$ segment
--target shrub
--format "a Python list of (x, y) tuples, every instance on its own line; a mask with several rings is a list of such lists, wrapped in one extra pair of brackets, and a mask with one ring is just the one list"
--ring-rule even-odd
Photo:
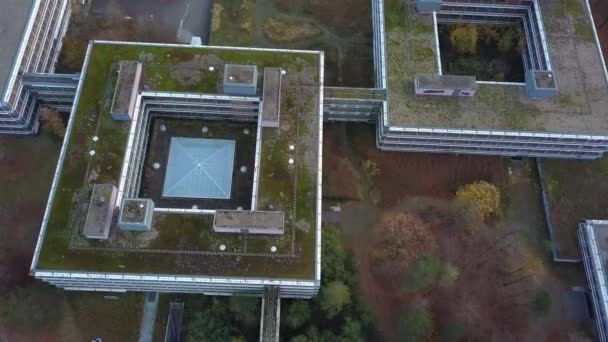
[(456, 199), (469, 204), (478, 210), (479, 214), (484, 218), (486, 218), (490, 215), (495, 213), (499, 207), (500, 203), (500, 190), (494, 185), (484, 181), (476, 181), (476, 182), (459, 187), (456, 193)]
[(361, 162), (363, 170), (364, 170), (365, 174), (369, 176), (370, 177), (374, 177), (380, 175), (380, 170), (378, 167), (376, 162), (372, 160), (365, 160)]
[(399, 323), (399, 335), (403, 341), (425, 341), (430, 338), (433, 332), (433, 326), (434, 324), (431, 312), (426, 307), (422, 306), (406, 311), (401, 317)]
[(452, 287), (458, 278), (460, 274), (460, 273), (459, 269), (455, 266), (449, 263), (446, 263), (443, 268), (441, 277), (439, 283), (441, 287), (445, 287), (447, 288)]
[(334, 281), (329, 283), (326, 287), (321, 290), (320, 299), (320, 304), (321, 308), (326, 314), (328, 318), (332, 318), (342, 311), (343, 307), (351, 302), (350, 291), (348, 287), (343, 283), (339, 281)]
[(64, 138), (66, 131), (66, 127), (60, 113), (54, 110), (49, 109), (45, 108), (45, 109), (41, 110), (41, 119), (43, 123), (43, 128), (48, 130), (60, 138)]
[(415, 263), (409, 268), (405, 274), (403, 287), (406, 291), (413, 292), (429, 287), (435, 282), (442, 269), (442, 265), (439, 259), (433, 256), (424, 256), (417, 259)]

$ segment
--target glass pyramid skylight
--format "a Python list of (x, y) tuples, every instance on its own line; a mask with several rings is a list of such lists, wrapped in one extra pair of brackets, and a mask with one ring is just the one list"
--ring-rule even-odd
[(231, 191), (235, 146), (235, 140), (205, 139), (172, 137), (163, 191), (163, 197), (184, 198), (196, 198), (229, 199)]

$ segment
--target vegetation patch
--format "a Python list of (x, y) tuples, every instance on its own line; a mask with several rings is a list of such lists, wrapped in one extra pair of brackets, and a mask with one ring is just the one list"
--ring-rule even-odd
[(214, 1), (210, 39), (210, 44), (215, 45), (242, 46), (251, 46), (255, 45), (255, 34), (256, 24), (255, 10), (256, 4), (254, 0), (223, 0), (221, 1)]
[(280, 43), (295, 42), (314, 38), (319, 36), (322, 32), (320, 28), (315, 24), (311, 22), (298, 20), (292, 20), (276, 18), (268, 18), (264, 24), (264, 32), (271, 41)]
[(450, 25), (439, 25), (439, 38), (442, 61), (442, 68), (446, 74), (476, 76), (478, 80), (493, 81), (524, 82), (524, 71), (522, 59), (522, 54), (526, 44), (525, 36), (520, 26), (501, 26), (466, 24)]

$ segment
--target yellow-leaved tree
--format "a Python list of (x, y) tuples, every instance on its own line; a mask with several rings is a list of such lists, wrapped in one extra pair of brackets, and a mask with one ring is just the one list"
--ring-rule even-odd
[(458, 187), (456, 194), (456, 199), (471, 205), (478, 210), (479, 213), (484, 219), (495, 213), (498, 209), (500, 204), (500, 192), (497, 186), (494, 185), (485, 181), (476, 181), (476, 182)]

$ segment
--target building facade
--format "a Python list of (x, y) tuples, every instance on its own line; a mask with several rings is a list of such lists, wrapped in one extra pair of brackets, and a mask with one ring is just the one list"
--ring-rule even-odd
[(24, 27), (21, 38), (12, 42), (4, 42), (7, 50), (14, 49), (3, 55), (0, 62), (3, 66), (0, 72), (5, 79), (5, 85), (0, 102), (0, 133), (29, 134), (36, 132), (38, 128), (38, 111), (40, 104), (54, 104), (62, 109), (71, 107), (76, 82), (72, 82), (66, 87), (55, 82), (48, 82), (37, 83), (38, 88), (46, 83), (46, 102), (40, 101), (41, 97), (27, 85), (26, 79), (34, 74), (52, 74), (62, 46), (62, 41), (68, 26), (70, 15), (70, 2), (66, 0), (35, 0), (33, 1), (23, 1), (10, 6), (16, 7), (15, 11), (20, 10), (27, 14), (21, 20), (10, 18), (15, 13), (10, 11), (2, 16), (7, 16), (6, 20), (18, 27)]

